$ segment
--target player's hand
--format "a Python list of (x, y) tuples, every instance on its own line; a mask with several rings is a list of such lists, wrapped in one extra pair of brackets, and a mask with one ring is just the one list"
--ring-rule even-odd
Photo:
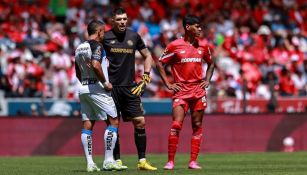
[(174, 92), (178, 92), (182, 90), (181, 85), (182, 87), (182, 83), (175, 83), (167, 85), (167, 87), (169, 90), (173, 90)]
[(107, 82), (103, 83), (103, 86), (106, 91), (111, 91), (113, 87), (111, 83), (110, 82)]
[(206, 89), (204, 88), (208, 88), (210, 84), (210, 82), (208, 81), (202, 80), (201, 84), (200, 82), (200, 87)]
[(142, 77), (142, 79), (136, 86), (131, 89), (132, 94), (136, 96), (140, 96), (143, 95), (144, 92), (147, 84), (151, 81), (151, 78), (149, 77), (149, 73), (144, 73)]

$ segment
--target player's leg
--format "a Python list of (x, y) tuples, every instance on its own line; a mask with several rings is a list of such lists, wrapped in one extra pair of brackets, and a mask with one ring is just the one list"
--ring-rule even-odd
[(117, 164), (115, 160), (114, 161), (113, 153), (117, 139), (118, 125), (119, 124), (118, 119), (117, 117), (113, 118), (115, 117), (108, 116), (107, 128), (106, 128), (104, 136), (105, 148), (105, 158), (103, 166), (104, 170), (123, 170), (128, 168), (123, 166)]
[(121, 161), (120, 152), (120, 137), (118, 129), (119, 131), (119, 129), (118, 127), (117, 134), (117, 138), (114, 149), (113, 154), (114, 160), (119, 161)]
[(87, 162), (87, 171), (90, 172), (96, 171), (100, 171), (100, 170), (96, 165), (93, 160), (92, 151), (93, 153), (93, 146), (92, 137), (93, 129), (95, 122), (94, 120), (85, 120), (87, 121), (83, 121), (83, 128), (81, 132), (81, 140), (84, 152), (85, 157)]
[(97, 120), (102, 120), (106, 121), (107, 125), (103, 139), (105, 144), (105, 159), (103, 164), (103, 168), (106, 170), (120, 170), (125, 169), (117, 165), (117, 164), (114, 160), (113, 156), (113, 152), (117, 138), (117, 136), (118, 124), (119, 124), (117, 116), (117, 112), (113, 98), (107, 93), (102, 93), (104, 92), (100, 93), (91, 94), (89, 102), (91, 105), (92, 109), (94, 112), (95, 116), (97, 116)]
[(145, 120), (144, 116), (141, 116), (137, 117), (131, 118), (134, 126), (135, 134), (134, 132), (135, 143), (137, 148), (139, 161), (138, 165), (137, 165), (139, 170), (157, 170), (157, 168), (151, 165), (146, 159), (146, 149), (147, 139), (145, 129)]
[(197, 165), (196, 161), (200, 150), (200, 146), (202, 141), (203, 134), (202, 133), (202, 123), (204, 111), (202, 110), (200, 111), (193, 111), (191, 115), (192, 128), (193, 132), (191, 142), (191, 148), (190, 161), (189, 168), (194, 169), (200, 169), (201, 167)]
[(189, 168), (192, 169), (201, 169), (201, 168), (197, 163), (197, 158), (200, 150), (200, 146), (202, 141), (203, 134), (202, 133), (202, 124), (204, 112), (205, 105), (203, 101), (203, 100), (200, 99), (193, 102), (190, 104), (191, 114), (191, 121), (193, 133), (192, 132), (191, 145), (191, 150)]
[(121, 101), (119, 101), (120, 104), (122, 117), (123, 121), (132, 121), (132, 122), (134, 126), (134, 136), (135, 142), (137, 149), (139, 161), (137, 167), (141, 170), (157, 170), (157, 168), (149, 164), (149, 163), (146, 159), (146, 145), (147, 140), (145, 128), (145, 124), (144, 111), (142, 107), (141, 99), (131, 93), (131, 88), (127, 87), (124, 87), (120, 89), (122, 90), (121, 97), (122, 95)]
[(147, 139), (145, 129), (145, 120), (143, 116), (139, 116), (141, 117), (136, 117), (132, 119), (132, 120), (134, 127), (134, 133), (135, 143), (137, 148), (138, 154), (138, 158), (141, 159), (145, 159), (146, 157), (146, 145)]
[(125, 165), (123, 163), (121, 159), (120, 152), (120, 138), (119, 131), (117, 131), (117, 138), (114, 149), (113, 154), (114, 159), (118, 165), (122, 167), (123, 169), (127, 169), (129, 168)]
[[(121, 109), (120, 102), (122, 99), (120, 98), (124, 95), (121, 95), (121, 87), (113, 87), (111, 94), (112, 97), (115, 103), (117, 111), (118, 117), (119, 118), (122, 116), (121, 115)], [(121, 160), (120, 153), (120, 139), (119, 132), (117, 132), (117, 138), (114, 149), (113, 154), (114, 159), (118, 164), (127, 168), (129, 167), (125, 166), (124, 166)], [(120, 119), (119, 119), (118, 119), (119, 125), (120, 123)]]
[(114, 160), (120, 165), (124, 166), (120, 156), (120, 139), (119, 130), (117, 133), (117, 139), (115, 145), (115, 147), (113, 153)]
[(107, 128), (106, 129), (104, 134), (105, 152), (105, 161), (113, 161), (114, 163), (113, 153), (116, 141), (117, 141), (118, 122), (118, 120), (117, 118), (113, 118), (110, 116), (108, 116)]
[(177, 146), (179, 142), (179, 135), (182, 128), (183, 120), (184, 122), (185, 110), (184, 103), (182, 103), (175, 106), (174, 106), (172, 114), (172, 122), (171, 127), (168, 138), (168, 161), (164, 168), (165, 169), (170, 170), (174, 168), (174, 163), (175, 155), (177, 150)]
[(93, 150), (93, 143), (92, 138), (93, 128), (95, 123), (95, 119), (93, 117), (93, 112), (89, 103), (88, 102), (88, 96), (87, 94), (83, 94), (79, 96), (80, 100), (81, 109), (82, 119), (83, 124), (82, 122), (81, 138), (81, 142), (83, 147), (84, 153), (87, 163), (87, 171), (90, 172), (96, 171), (100, 171), (100, 170), (96, 165), (93, 160), (93, 154), (92, 156)]

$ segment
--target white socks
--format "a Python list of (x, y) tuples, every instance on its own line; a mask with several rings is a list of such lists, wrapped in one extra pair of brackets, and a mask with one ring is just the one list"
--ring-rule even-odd
[(92, 143), (92, 131), (90, 130), (82, 129), (81, 134), (81, 141), (83, 146), (84, 152), (88, 166), (90, 164), (94, 164), (92, 156), (92, 150), (93, 152)]
[(106, 130), (105, 131), (104, 137), (105, 153), (105, 161), (114, 161), (113, 154), (114, 149), (117, 138), (117, 134), (118, 128), (116, 128), (112, 126), (108, 126)]

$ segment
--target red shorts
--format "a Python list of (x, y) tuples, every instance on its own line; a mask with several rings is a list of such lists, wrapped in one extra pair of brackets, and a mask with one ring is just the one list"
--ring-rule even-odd
[(207, 108), (206, 96), (201, 97), (203, 98), (191, 99), (183, 99), (177, 98), (173, 99), (173, 108), (174, 108), (181, 105), (183, 106), (185, 114), (189, 108), (191, 112), (192, 111), (205, 110), (206, 106)]
[(203, 110), (205, 109), (207, 105), (206, 96), (206, 91), (202, 88), (199, 87), (199, 85), (188, 85), (190, 86), (185, 86), (182, 91), (176, 94), (174, 94), (173, 99), (173, 108), (174, 108), (181, 105), (184, 107), (185, 114), (190, 108), (190, 111), (194, 111)]

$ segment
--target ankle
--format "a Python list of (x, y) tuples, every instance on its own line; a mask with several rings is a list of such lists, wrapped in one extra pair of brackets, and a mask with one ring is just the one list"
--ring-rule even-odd
[(146, 161), (146, 158), (142, 158), (138, 160), (140, 161), (138, 162)]

